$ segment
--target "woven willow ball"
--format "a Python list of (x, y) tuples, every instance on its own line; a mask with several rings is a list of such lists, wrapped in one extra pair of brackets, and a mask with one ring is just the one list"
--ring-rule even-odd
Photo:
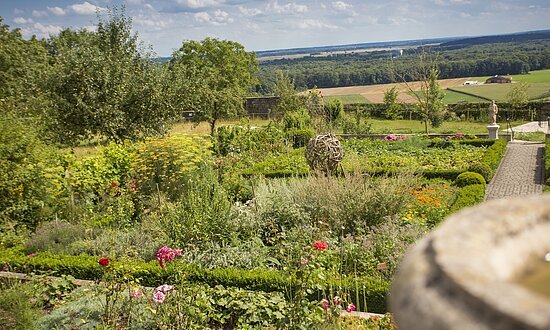
[(306, 147), (306, 159), (312, 171), (319, 171), (328, 174), (336, 174), (337, 169), (343, 157), (343, 149), (338, 139), (333, 134), (327, 134), (325, 135), (318, 135), (311, 139), (309, 141)]

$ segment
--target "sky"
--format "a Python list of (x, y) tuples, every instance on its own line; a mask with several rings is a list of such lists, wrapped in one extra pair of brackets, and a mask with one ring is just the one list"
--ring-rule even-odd
[(97, 21), (97, 12), (104, 13), (109, 8), (124, 5), (128, 16), (132, 17), (134, 30), (145, 44), (150, 45), (158, 56), (168, 56), (186, 40), (200, 40), (210, 37), (236, 41), (244, 45), (246, 49), (252, 51), (399, 40), (421, 39), (439, 37), (487, 35), (546, 29), (550, 29), (550, 0), (384, 0), (269, 0), (265, 1), (255, 0), (0, 0), (0, 15), (6, 24), (13, 28), (20, 28), (24, 36), (28, 38), (34, 35), (41, 38), (54, 34), (65, 28), (80, 29), (93, 29)]

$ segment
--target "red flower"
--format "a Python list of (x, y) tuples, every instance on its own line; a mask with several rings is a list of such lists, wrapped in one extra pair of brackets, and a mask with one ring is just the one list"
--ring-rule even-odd
[(112, 181), (114, 182), (111, 182), (111, 186), (113, 187), (117, 187), (117, 185), (118, 185), (116, 181)]
[(322, 250), (322, 251), (326, 250), (328, 246), (326, 242), (322, 241), (315, 241), (313, 245), (315, 250)]
[(109, 259), (107, 258), (100, 258), (98, 262), (101, 266), (106, 267), (109, 265)]

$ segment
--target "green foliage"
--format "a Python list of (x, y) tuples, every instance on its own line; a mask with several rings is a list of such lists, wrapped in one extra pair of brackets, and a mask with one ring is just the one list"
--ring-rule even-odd
[(503, 139), (500, 139), (495, 141), (492, 145), (488, 147), (483, 156), (480, 162), (489, 166), (493, 171), (496, 171), (506, 151), (507, 141)]
[[(122, 262), (110, 261), (110, 269), (116, 274), (130, 273), (131, 277), (140, 280), (141, 285), (154, 287), (165, 283), (176, 282), (183, 274), (190, 283), (202, 283), (212, 286), (221, 285), (225, 287), (235, 287), (248, 290), (271, 292), (277, 291), (282, 292), (289, 287), (290, 280), (278, 272), (263, 269), (249, 270), (230, 268), (215, 269), (211, 270), (198, 268), (179, 263), (172, 263), (163, 271), (155, 260), (148, 263), (133, 261), (126, 261)], [(42, 272), (47, 271), (53, 275), (71, 275), (76, 278), (94, 280), (101, 278), (105, 269), (98, 264), (98, 257), (82, 255), (78, 256), (57, 256), (46, 253), (41, 253), (37, 256), (32, 257), (23, 255), (20, 251), (12, 249), (0, 250), (0, 261), (13, 271), (29, 271)], [(340, 280), (336, 279), (328, 279), (323, 282), (323, 287), (338, 287), (347, 292), (355, 292), (356, 280), (361, 286), (359, 293), (360, 299), (368, 302), (369, 311), (383, 313), (387, 310), (386, 299), (389, 289), (389, 282), (375, 277), (359, 277), (354, 279), (346, 278)], [(311, 299), (316, 299), (322, 292), (311, 290)]]
[(291, 140), (292, 140), (292, 144), (294, 148), (298, 148), (305, 147), (310, 139), (312, 139), (315, 135), (315, 131), (311, 128), (306, 128), (304, 129), (292, 129), (288, 131), (287, 130), (287, 135), (289, 135)]
[(39, 307), (36, 303), (33, 303), (33, 289), (31, 285), (27, 284), (12, 284), (2, 282), (0, 285), (0, 323), (3, 329), (29, 330), (36, 329), (36, 320), (41, 314)]
[(310, 128), (312, 123), (310, 114), (304, 109), (292, 112), (286, 111), (283, 117), (283, 127), (286, 131), (294, 129), (303, 129)]
[(49, 208), (51, 201), (51, 190), (52, 186), (49, 176), (48, 170), (53, 154), (50, 148), (41, 141), (31, 122), (26, 122), (15, 117), (1, 115), (0, 120), (0, 225), (4, 226), (12, 222), (20, 226), (35, 227), (38, 223), (49, 215)]
[(350, 114), (344, 114), (343, 127), (343, 134), (370, 134), (372, 131), (372, 124), (364, 120), (359, 109), (355, 109), (354, 118), (350, 118)]
[(402, 118), (401, 111), (401, 105), (397, 98), (399, 93), (397, 90), (396, 85), (390, 89), (386, 90), (384, 93), (385, 118), (393, 120)]
[(460, 187), (464, 187), (470, 185), (481, 185), (485, 186), (486, 182), (484, 177), (481, 174), (473, 172), (462, 172), (456, 179), (454, 183), (455, 186)]
[(463, 187), (459, 193), (455, 201), (451, 207), (451, 214), (463, 208), (472, 206), (476, 204), (480, 203), (484, 200), (485, 192), (485, 184), (474, 184), (468, 185)]
[(33, 234), (29, 238), (25, 244), (27, 251), (31, 253), (42, 252), (48, 251), (55, 254), (65, 254), (70, 244), (88, 237), (85, 228), (80, 225), (76, 225), (64, 222), (45, 222), (38, 226)]
[(173, 58), (170, 62), (168, 69), (170, 82), (182, 87), (185, 92), (181, 90), (174, 90), (175, 94), (168, 96), (174, 101), (175, 107), (181, 110), (195, 111), (194, 120), (207, 121), (211, 128), (211, 135), (215, 134), (215, 124), (218, 119), (237, 116), (243, 112), (243, 105), (242, 98), (254, 82), (254, 74), (257, 69), (257, 64), (254, 53), (245, 52), (244, 46), (236, 42), (207, 38), (200, 42), (194, 41), (184, 41), (181, 47), (173, 53)]
[(519, 82), (517, 83), (513, 83), (507, 95), (506, 94), (506, 99), (510, 106), (512, 110), (515, 110), (524, 107), (528, 103), (529, 99), (527, 92), (529, 88), (529, 84), (525, 82)]
[(193, 173), (195, 174), (188, 179), (185, 185), (180, 199), (173, 207), (169, 207), (167, 211), (168, 213), (162, 223), (162, 227), (171, 241), (180, 246), (204, 243), (209, 242), (215, 242), (219, 243), (228, 241), (234, 231), (233, 222), (231, 222), (232, 212), (231, 202), (227, 192), (219, 183), (217, 174), (211, 167), (204, 167)]
[(489, 183), (494, 173), (494, 172), (490, 167), (490, 166), (484, 163), (476, 163), (472, 165), (468, 168), (468, 172), (474, 172), (480, 174), (484, 178), (487, 183)]
[(274, 90), (275, 95), (279, 97), (279, 101), (273, 113), (275, 117), (284, 117), (287, 113), (300, 112), (305, 106), (304, 99), (298, 95), (295, 89), (295, 84), (293, 80), (286, 74), (281, 71), (280, 70), (277, 74)]
[(145, 194), (150, 194), (157, 193), (157, 190), (167, 194), (169, 198), (176, 199), (181, 193), (181, 189), (188, 177), (190, 173), (197, 169), (200, 165), (206, 162), (209, 155), (208, 149), (203, 147), (206, 142), (202, 137), (191, 137), (183, 135), (175, 135), (175, 136), (164, 138), (151, 138), (140, 144), (136, 147), (131, 163), (138, 190)]
[(329, 123), (335, 126), (339, 125), (343, 120), (344, 116), (344, 107), (342, 101), (338, 99), (334, 99), (336, 100), (331, 100), (324, 105), (324, 109), (326, 114), (327, 119)]
[(242, 154), (254, 157), (262, 157), (268, 154), (282, 152), (285, 148), (284, 139), (285, 135), (281, 129), (271, 123), (267, 126), (263, 127), (253, 128), (248, 124), (236, 126), (223, 126), (218, 128), (214, 140), (212, 148), (217, 156), (224, 156)]
[(132, 33), (131, 19), (126, 16), (123, 9), (119, 12), (116, 8), (109, 11), (109, 16), (107, 20), (100, 19), (97, 25), (97, 32), (65, 30), (48, 42), (54, 55), (52, 59), (54, 63), (48, 83), (53, 103), (49, 116), (51, 126), (58, 134), (62, 142), (75, 145), (81, 139), (91, 139), (97, 136), (120, 142), (126, 139), (133, 139), (163, 133), (165, 129), (164, 124), (176, 114), (163, 106), (161, 93), (159, 68), (149, 59), (150, 55), (139, 48), (138, 37)]
[(304, 175), (309, 173), (309, 167), (305, 159), (304, 152), (305, 152), (304, 148), (299, 148), (288, 153), (272, 157), (265, 160), (254, 165), (242, 172), (245, 175), (259, 175), (267, 177), (276, 177), (295, 176)]

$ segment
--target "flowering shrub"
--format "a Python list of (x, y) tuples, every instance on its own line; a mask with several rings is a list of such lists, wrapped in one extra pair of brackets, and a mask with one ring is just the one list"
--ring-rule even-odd
[(165, 266), (164, 262), (170, 261), (174, 259), (177, 256), (181, 256), (181, 250), (177, 249), (174, 250), (166, 246), (163, 246), (157, 251), (156, 258), (161, 268), (165, 268)]

